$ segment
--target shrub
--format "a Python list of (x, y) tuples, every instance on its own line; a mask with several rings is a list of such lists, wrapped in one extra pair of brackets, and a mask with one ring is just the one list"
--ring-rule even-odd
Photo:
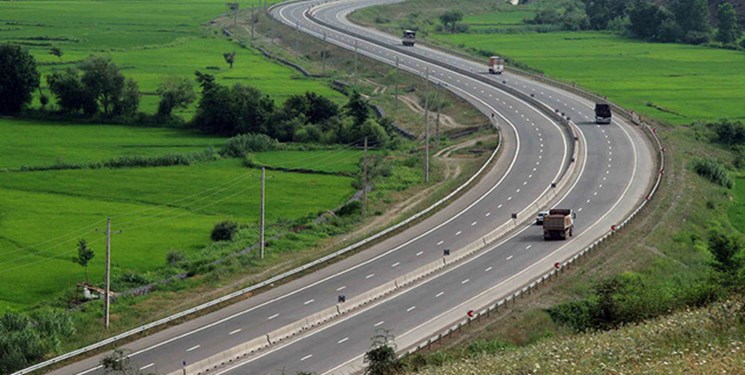
[(701, 176), (706, 178), (713, 182), (729, 189), (731, 189), (734, 185), (734, 180), (725, 166), (717, 160), (710, 158), (696, 158), (693, 162), (695, 172)]
[(166, 261), (169, 266), (175, 266), (179, 263), (184, 261), (185, 259), (184, 253), (178, 250), (172, 250), (167, 253), (166, 257)]
[(234, 237), (237, 232), (238, 228), (237, 223), (230, 221), (223, 221), (216, 224), (212, 231), (211, 236), (212, 241), (231, 241)]
[(357, 201), (353, 201), (349, 202), (343, 206), (337, 211), (337, 215), (342, 217), (346, 216), (350, 216), (358, 213), (361, 212), (361, 208), (362, 206), (361, 202), (356, 200)]
[(274, 139), (264, 134), (249, 134), (240, 134), (229, 139), (221, 149), (220, 154), (226, 157), (243, 157), (249, 152), (262, 152), (275, 150), (279, 148), (279, 143)]

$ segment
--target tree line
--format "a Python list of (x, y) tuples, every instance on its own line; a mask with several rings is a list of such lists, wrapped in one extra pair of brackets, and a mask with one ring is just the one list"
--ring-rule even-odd
[[(531, 24), (556, 25), (565, 30), (608, 30), (620, 32), (626, 35), (649, 41), (664, 42), (678, 42), (694, 44), (704, 44), (713, 40), (724, 45), (735, 46), (741, 35), (742, 25), (732, 4), (727, 1), (722, 2), (716, 7), (715, 18), (710, 13), (709, 1), (705, 0), (673, 0), (663, 1), (641, 0), (568, 0), (557, 6), (548, 7), (541, 10), (531, 19), (525, 21)], [(741, 41), (741, 48), (745, 48), (745, 41)]]
[[(327, 98), (311, 92), (291, 96), (282, 105), (277, 105), (273, 99), (256, 88), (241, 84), (227, 86), (217, 82), (215, 76), (197, 71), (194, 80), (182, 77), (168, 78), (159, 84), (156, 92), (159, 97), (157, 112), (151, 115), (139, 112), (140, 92), (136, 81), (125, 77), (110, 57), (92, 55), (77, 66), (52, 72), (46, 76), (47, 87), (56, 104), (55, 111), (47, 110), (50, 99), (41, 89), (41, 78), (32, 55), (25, 49), (16, 45), (0, 45), (0, 114), (18, 114), (29, 106), (37, 89), (42, 112), (70, 118), (129, 123), (189, 126), (208, 134), (231, 137), (240, 134), (264, 134), (282, 142), (309, 142), (331, 144), (340, 143), (344, 144), (359, 143), (366, 137), (371, 145), (383, 147), (392, 145), (394, 129), (389, 119), (371, 119), (369, 103), (358, 93), (353, 93), (345, 105), (340, 106)], [(187, 123), (173, 113), (178, 110), (189, 108), (196, 100), (196, 114)], [(195, 91), (195, 82), (201, 90)]]

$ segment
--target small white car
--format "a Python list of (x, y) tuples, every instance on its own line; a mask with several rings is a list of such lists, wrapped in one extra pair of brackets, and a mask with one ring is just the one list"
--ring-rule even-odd
[(541, 211), (537, 214), (536, 219), (536, 225), (542, 225), (544, 220), (544, 217), (548, 215), (549, 215), (549, 211)]

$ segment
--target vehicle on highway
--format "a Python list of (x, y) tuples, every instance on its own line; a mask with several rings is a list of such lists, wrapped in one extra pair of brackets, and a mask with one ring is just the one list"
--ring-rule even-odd
[(542, 225), (544, 221), (545, 215), (546, 217), (549, 213), (549, 211), (541, 211), (537, 214), (535, 224), (538, 225)]
[(402, 43), (405, 46), (414, 46), (416, 42), (416, 31), (410, 30), (404, 30), (403, 34)]
[(488, 62), (489, 69), (489, 73), (492, 74), (497, 74), (501, 75), (503, 73), (504, 69), (504, 59), (499, 56), (491, 56), (489, 59), (489, 64)]
[(595, 116), (597, 124), (610, 124), (612, 115), (611, 112), (611, 106), (607, 103), (596, 103), (595, 108)]
[(544, 240), (555, 240), (553, 239), (565, 240), (573, 235), (574, 220), (576, 216), (572, 209), (550, 209), (548, 214), (543, 219)]

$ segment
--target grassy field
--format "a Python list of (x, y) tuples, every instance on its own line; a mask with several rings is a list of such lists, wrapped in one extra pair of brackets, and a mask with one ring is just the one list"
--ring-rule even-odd
[(307, 151), (273, 151), (251, 154), (249, 154), (248, 158), (260, 164), (287, 169), (302, 169), (335, 173), (339, 172), (346, 173), (356, 173), (359, 169), (359, 163), (363, 153), (362, 151), (353, 149), (337, 149), (333, 150)]
[(111, 159), (118, 156), (135, 155), (151, 156), (165, 154), (171, 152), (192, 152), (204, 150), (208, 147), (220, 148), (225, 139), (180, 130), (160, 128), (139, 128), (126, 126), (48, 122), (44, 121), (0, 119), (0, 171), (7, 169), (17, 169), (23, 166), (49, 166), (60, 163), (72, 163), (95, 162)]
[[(73, 65), (92, 54), (110, 55), (126, 76), (136, 80), (142, 93), (141, 110), (154, 113), (158, 99), (154, 94), (159, 82), (169, 76), (183, 76), (192, 78), (195, 70), (212, 73), (224, 84), (240, 83), (252, 85), (271, 95), (278, 101), (298, 92), (313, 91), (340, 101), (341, 95), (333, 91), (323, 82), (306, 78), (292, 69), (267, 60), (257, 51), (229, 41), (204, 25), (226, 11), (225, 3), (190, 0), (127, 1), (119, 0), (102, 2), (53, 0), (47, 1), (24, 0), (0, 3), (0, 42), (18, 43), (28, 47), (41, 66), (40, 70), (44, 74)], [(222, 53), (236, 51), (235, 64), (233, 70), (225, 63)], [(61, 48), (64, 54), (61, 59), (49, 54), (52, 45)], [(240, 3), (241, 8), (248, 8), (260, 0)]]
[[(60, 160), (79, 163), (104, 160), (120, 155), (158, 155), (170, 152), (200, 151), (209, 146), (219, 146), (222, 140), (174, 130), (92, 125), (56, 125), (26, 121), (1, 120), (0, 135), (2, 168), (7, 168), (0, 180), (0, 265), (4, 271), (0, 276), (0, 284), (19, 286), (0, 291), (0, 310), (26, 308), (48, 298), (58, 296), (83, 279), (83, 269), (69, 261), (76, 252), (76, 241), (81, 238), (89, 240), (97, 255), (91, 264), (90, 275), (100, 275), (103, 264), (103, 237), (95, 228), (103, 228), (105, 217), (111, 216), (116, 230), (124, 230), (113, 239), (115, 273), (130, 269), (145, 272), (164, 266), (168, 250), (197, 251), (209, 243), (209, 231), (216, 222), (227, 218), (252, 226), (258, 220), (259, 170), (245, 168), (239, 158), (177, 167), (66, 170), (35, 172), (12, 171), (23, 165), (51, 165)], [(271, 171), (267, 173), (267, 223), (295, 219), (337, 207), (353, 193), (351, 177)], [(307, 165), (326, 171), (354, 171), (359, 151), (333, 149), (306, 153), (293, 151), (257, 154), (259, 159), (270, 166)]]

